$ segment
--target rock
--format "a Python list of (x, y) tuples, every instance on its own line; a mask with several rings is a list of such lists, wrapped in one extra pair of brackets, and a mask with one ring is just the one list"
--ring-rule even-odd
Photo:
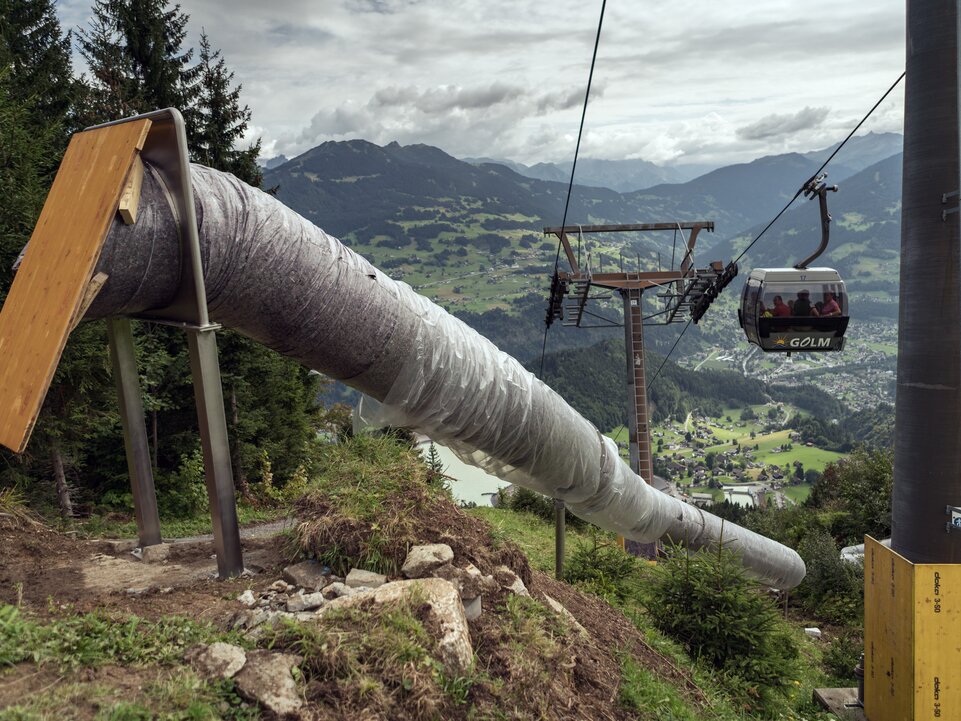
[(384, 585), (387, 581), (386, 576), (361, 569), (352, 568), (348, 574), (345, 582), (348, 587), (354, 588), (361, 587), (376, 588)]
[(249, 589), (238, 596), (237, 600), (241, 603), (248, 607), (252, 607), (257, 605), (258, 601), (251, 590)]
[(277, 580), (269, 586), (269, 590), (284, 593), (295, 590), (296, 586), (290, 584), (283, 580)]
[(420, 578), (428, 576), (435, 568), (451, 562), (454, 556), (451, 546), (444, 544), (416, 545), (410, 549), (401, 569), (401, 573), (407, 578)]
[(209, 680), (219, 678), (226, 679), (231, 678), (243, 668), (246, 662), (246, 654), (243, 648), (222, 642), (216, 642), (206, 646), (202, 645), (195, 647), (188, 652), (185, 659), (202, 677)]
[(588, 636), (586, 629), (579, 623), (574, 615), (559, 602), (546, 594), (543, 595), (544, 600), (553, 611), (564, 618), (576, 631), (584, 636)]
[(465, 612), (456, 586), (447, 580), (438, 578), (389, 582), (371, 591), (356, 593), (335, 599), (324, 605), (316, 614), (321, 617), (331, 609), (357, 606), (370, 601), (378, 604), (395, 603), (408, 599), (416, 592), (417, 598), (428, 606), (430, 614), (441, 630), (441, 636), (436, 640), (438, 657), (450, 674), (462, 675), (469, 670), (473, 661), (473, 651)]
[(243, 668), (235, 677), (236, 688), (244, 697), (257, 702), (265, 708), (278, 716), (295, 713), (302, 707), (303, 702), (298, 692), (296, 683), (291, 673), (292, 668), (301, 663), (302, 657), (291, 654), (274, 653), (262, 650), (254, 650), (247, 654), (247, 661)]
[(289, 598), (286, 603), (287, 610), (294, 613), (311, 610), (319, 607), (324, 604), (325, 598), (321, 592), (306, 594), (299, 592)]
[(151, 591), (151, 587), (134, 587), (126, 589), (125, 593), (130, 596), (138, 597), (146, 595)]
[(139, 545), (139, 541), (135, 539), (128, 539), (126, 540), (104, 540), (97, 542), (98, 549), (103, 552), (113, 555), (120, 555), (134, 551)]
[(819, 639), (822, 637), (822, 633), (820, 629), (816, 627), (809, 627), (804, 629), (805, 634), (810, 637), (815, 639)]
[(332, 599), (350, 595), (354, 590), (340, 582), (334, 582), (324, 588), (321, 594), (327, 599)]
[(141, 550), (142, 553), (141, 558), (146, 563), (159, 563), (167, 560), (170, 554), (171, 544), (162, 543), (154, 545), (144, 546)]
[(499, 585), (492, 576), (485, 576), (472, 564), (468, 564), (467, 568), (462, 569), (449, 564), (445, 564), (434, 569), (431, 573), (432, 577), (442, 578), (451, 582), (457, 587), (462, 599), (472, 599), (485, 593), (496, 593), (499, 589)]
[(480, 617), (482, 613), (482, 596), (477, 596), (474, 598), (463, 601), (465, 615), (468, 621), (473, 621)]
[(521, 596), (531, 596), (527, 589), (521, 578), (506, 566), (500, 566), (495, 570), (494, 577), (501, 587)]
[(319, 590), (326, 585), (328, 576), (324, 574), (325, 566), (316, 560), (310, 560), (288, 566), (283, 571), (283, 580), (295, 586), (313, 591)]

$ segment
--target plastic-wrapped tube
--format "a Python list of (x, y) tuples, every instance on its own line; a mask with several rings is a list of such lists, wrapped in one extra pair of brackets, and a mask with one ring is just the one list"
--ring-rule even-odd
[[(633, 540), (647, 542), (666, 537), (696, 548), (723, 542), (740, 553), (747, 569), (757, 578), (778, 588), (792, 588), (804, 578), (804, 563), (791, 549), (654, 490), (621, 461), (615, 445), (547, 386), (478, 333), (402, 283), (390, 279), (372, 265), (277, 200), (226, 175), (201, 166), (191, 166), (210, 317), (314, 369), (345, 382), (382, 402), (381, 421), (415, 429), (452, 447), (462, 458), (501, 478), (565, 501), (576, 515)], [(110, 277), (86, 317), (141, 314), (171, 303), (180, 278), (181, 258), (172, 213), (159, 180), (149, 168), (144, 180), (140, 219), (132, 226), (114, 223), (98, 268)]]

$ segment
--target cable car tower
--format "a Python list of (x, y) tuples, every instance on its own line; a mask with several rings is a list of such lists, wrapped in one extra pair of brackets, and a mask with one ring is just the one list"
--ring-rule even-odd
[[(713, 221), (616, 225), (579, 225), (544, 228), (544, 234), (557, 236), (572, 271), (556, 270), (552, 278), (546, 321), (548, 327), (558, 318), (564, 326), (589, 327), (617, 327), (621, 325), (588, 309), (589, 301), (611, 298), (610, 294), (592, 295), (593, 288), (618, 292), (623, 299), (624, 317), (630, 468), (650, 484), (653, 480), (653, 463), (651, 454), (643, 331), (644, 325), (662, 325), (699, 320), (718, 294), (737, 275), (737, 266), (731, 263), (727, 268), (718, 260), (703, 268), (694, 267), (694, 248), (701, 230), (714, 231)], [(689, 231), (683, 257), (678, 267), (670, 270), (644, 271), (625, 271), (622, 264), (619, 272), (594, 271), (589, 253), (583, 269), (570, 241), (569, 234), (611, 233), (648, 231)], [(662, 309), (647, 316), (643, 315), (642, 296), (647, 289), (658, 289), (657, 297), (665, 303)]]

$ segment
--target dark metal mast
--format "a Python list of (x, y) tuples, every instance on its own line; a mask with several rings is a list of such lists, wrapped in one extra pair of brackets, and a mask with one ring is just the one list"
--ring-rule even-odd
[(959, 184), (957, 0), (908, 0), (907, 5), (907, 41), (898, 360), (892, 549), (914, 563), (961, 563), (961, 528), (951, 528), (952, 515), (948, 507), (961, 506), (961, 307), (957, 192)]

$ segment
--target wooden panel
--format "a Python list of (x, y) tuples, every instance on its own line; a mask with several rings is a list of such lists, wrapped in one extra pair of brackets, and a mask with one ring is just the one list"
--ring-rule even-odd
[(905, 559), (868, 536), (865, 546), (865, 712), (870, 721), (913, 721), (914, 704), (914, 594), (912, 565)]
[(0, 443), (16, 452), (23, 452), (37, 418), (62, 353), (76, 313), (91, 278), (133, 162), (142, 147), (151, 123), (145, 119), (76, 134), (71, 140), (30, 241), (29, 246), (0, 314)]
[(933, 721), (937, 719), (961, 719), (961, 564), (920, 564), (915, 566), (915, 721)]

